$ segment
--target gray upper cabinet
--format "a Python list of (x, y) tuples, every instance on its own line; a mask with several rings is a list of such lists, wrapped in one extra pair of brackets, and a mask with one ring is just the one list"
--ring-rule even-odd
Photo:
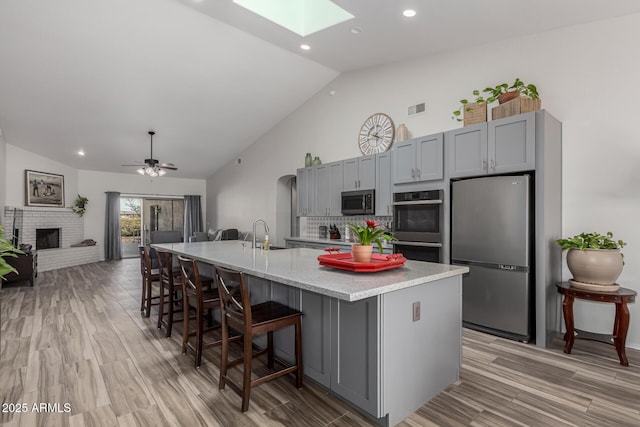
[(488, 125), (488, 141), (489, 173), (505, 173), (530, 170), (535, 169), (535, 112), (531, 112), (513, 117), (509, 117), (489, 122)]
[(310, 167), (311, 168), (302, 168), (297, 170), (297, 216), (309, 216), (314, 215), (315, 211), (314, 207), (315, 197), (315, 169)]
[(447, 147), (447, 155), (449, 167), (449, 173), (450, 177), (458, 177), (482, 175), (487, 173), (487, 132), (486, 123), (481, 123), (475, 125), (463, 127), (446, 133)]
[(349, 191), (362, 189), (364, 190), (375, 189), (376, 181), (375, 177), (376, 173), (375, 167), (376, 161), (375, 155), (371, 155), (345, 160), (343, 163), (343, 191)]
[(488, 123), (482, 123), (447, 132), (447, 153), (450, 177), (462, 177), (523, 171), (535, 169), (535, 112), (495, 120)]
[(444, 179), (443, 158), (443, 133), (435, 134), (397, 143), (393, 156), (393, 183), (397, 184)]
[(375, 193), (376, 215), (381, 216), (387, 216), (392, 215), (392, 196), (391, 157), (391, 152), (387, 151), (376, 155), (376, 178)]
[(343, 161), (320, 165), (315, 167), (315, 215), (320, 216), (337, 216), (341, 215), (341, 194), (343, 186)]

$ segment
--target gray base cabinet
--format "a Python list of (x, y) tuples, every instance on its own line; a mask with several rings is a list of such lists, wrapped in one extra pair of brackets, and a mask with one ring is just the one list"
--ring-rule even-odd
[(332, 391), (377, 418), (381, 417), (378, 399), (380, 377), (378, 364), (379, 358), (378, 312), (379, 304), (379, 297), (374, 297), (355, 302), (348, 302), (335, 299), (331, 300), (331, 383), (330, 387)]
[[(251, 303), (257, 303), (270, 299), (298, 308), (304, 313), (302, 320), (303, 366), (304, 374), (384, 425), (394, 425), (413, 412), (458, 378), (461, 359), (461, 276), (445, 279), (353, 302), (349, 302), (263, 279), (250, 277)], [(294, 342), (293, 327), (275, 333), (274, 342), (276, 355), (284, 360), (293, 361)], [(421, 303), (422, 318), (417, 320), (412, 317), (415, 302)], [(266, 337), (259, 337), (253, 342), (261, 347), (266, 345)]]

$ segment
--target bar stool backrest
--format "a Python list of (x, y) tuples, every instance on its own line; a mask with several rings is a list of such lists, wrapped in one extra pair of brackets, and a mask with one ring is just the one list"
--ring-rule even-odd
[(224, 316), (228, 326), (233, 329), (244, 334), (250, 335), (252, 320), (250, 298), (244, 273), (230, 270), (216, 266), (215, 273), (221, 305), (221, 317)]
[(187, 258), (182, 256), (178, 256), (178, 260), (180, 264), (180, 267), (184, 292), (188, 295), (194, 295), (197, 299), (199, 307), (202, 304), (203, 298), (202, 291), (203, 293), (203, 288), (198, 266), (197, 261), (193, 259)]
[(151, 274), (152, 266), (151, 258), (154, 253), (155, 255), (155, 249), (151, 248), (150, 249), (143, 245), (144, 246), (139, 246), (140, 255), (141, 259), (141, 273), (145, 278), (149, 274)]
[(170, 252), (162, 250), (156, 250), (157, 254), (158, 266), (160, 281), (168, 285), (173, 285), (173, 271), (172, 260), (173, 256)]

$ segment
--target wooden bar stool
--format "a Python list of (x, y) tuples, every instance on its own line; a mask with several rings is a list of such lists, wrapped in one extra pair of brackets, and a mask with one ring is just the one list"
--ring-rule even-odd
[(158, 296), (152, 297), (152, 288), (154, 283), (159, 283), (160, 277), (158, 268), (152, 268), (151, 257), (151, 250), (155, 253), (155, 249), (150, 249), (145, 246), (139, 246), (141, 266), (142, 286), (141, 306), (140, 311), (143, 312), (145, 317), (150, 317), (151, 306), (159, 303), (153, 301), (159, 298)]
[[(300, 389), (303, 385), (302, 349), (301, 330), (301, 312), (274, 301), (270, 301), (251, 306), (249, 294), (244, 273), (216, 267), (215, 272), (221, 306), (222, 336), (221, 357), (219, 389), (224, 389), (226, 383), (242, 397), (242, 412), (248, 411), (251, 387), (293, 372), (296, 374), (296, 387)], [(295, 365), (290, 365), (274, 357), (273, 340), (273, 332), (289, 326), (295, 326)], [(252, 380), (252, 358), (267, 352), (267, 366), (273, 370), (274, 361), (283, 366), (282, 369)], [(231, 329), (243, 336), (243, 354), (241, 358), (232, 361), (228, 361), (229, 345), (229, 329)], [(241, 387), (230, 381), (227, 375), (227, 369), (239, 364), (243, 364), (243, 382)], [(252, 345), (253, 336), (267, 333), (267, 348), (254, 352)]]
[[(163, 325), (166, 326), (166, 337), (170, 337), (172, 332), (172, 327), (174, 320), (174, 312), (176, 307), (182, 305), (182, 298), (178, 298), (178, 294), (183, 292), (180, 268), (173, 268), (173, 256), (169, 251), (155, 249), (158, 255), (158, 265), (160, 289), (159, 299), (157, 328), (160, 329)], [(168, 304), (168, 309), (166, 314), (165, 312), (165, 305)], [(175, 321), (183, 320), (181, 317)], [(164, 320), (165, 315), (169, 318)], [(167, 301), (164, 300), (167, 296)]]
[[(182, 353), (186, 354), (187, 349), (195, 351), (195, 367), (199, 367), (201, 364), (203, 350), (220, 344), (222, 340), (217, 340), (210, 342), (204, 342), (203, 335), (219, 328), (220, 324), (212, 324), (212, 310), (220, 306), (220, 301), (217, 288), (213, 287), (208, 289), (203, 285), (203, 281), (200, 275), (197, 261), (186, 257), (178, 256), (182, 278), (183, 302), (183, 336)], [(196, 330), (191, 330), (189, 312), (191, 307), (195, 309)], [(205, 328), (204, 326), (205, 310), (210, 316), (209, 327)], [(189, 341), (190, 336), (196, 338), (195, 346), (192, 346)]]

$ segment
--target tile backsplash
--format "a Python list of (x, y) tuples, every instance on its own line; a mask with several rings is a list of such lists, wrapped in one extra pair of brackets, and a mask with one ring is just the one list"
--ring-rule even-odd
[(360, 223), (364, 224), (366, 220), (373, 220), (380, 223), (382, 225), (390, 228), (392, 224), (392, 216), (371, 216), (357, 215), (359, 216), (323, 217), (306, 217), (300, 218), (300, 237), (317, 239), (319, 236), (319, 226), (326, 226), (335, 225), (339, 230), (343, 238), (345, 234), (345, 227), (347, 223)]

